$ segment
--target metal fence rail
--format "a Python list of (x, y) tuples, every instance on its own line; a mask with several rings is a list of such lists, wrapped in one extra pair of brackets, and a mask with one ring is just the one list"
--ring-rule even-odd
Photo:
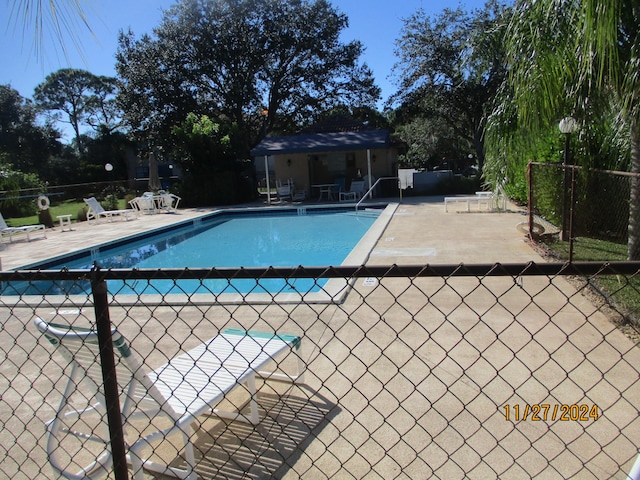
[[(196, 472), (200, 478), (447, 478), (624, 478), (636, 458), (640, 441), (640, 353), (636, 323), (639, 262), (616, 263), (522, 264), (239, 269), (0, 272), (1, 293), (0, 475), (9, 478), (38, 478), (54, 476), (47, 458), (46, 424), (57, 412), (69, 364), (35, 328), (34, 319), (92, 329), (105, 311), (107, 320), (129, 341), (131, 349), (151, 371), (229, 328), (300, 335), (302, 347), (276, 365), (287, 372), (299, 357), (306, 366), (304, 384), (259, 379), (255, 396), (244, 390), (228, 393), (223, 403), (231, 409), (247, 410), (249, 396), (258, 401), (260, 422), (254, 425), (203, 414), (189, 436), (195, 445)], [(255, 282), (255, 291), (268, 278), (286, 279), (287, 302), (280, 302), (283, 291), (267, 294), (271, 301), (252, 302), (254, 292), (242, 293), (233, 286), (236, 280)], [(206, 279), (224, 280), (234, 292), (234, 301), (221, 301), (218, 293), (179, 294), (181, 281), (197, 281), (206, 289)], [(147, 451), (179, 468), (186, 465), (175, 437), (150, 445)], [(109, 284), (104, 310), (94, 293), (60, 293), (84, 282)], [(71, 441), (64, 447), (70, 464), (90, 457), (96, 443)], [(324, 291), (331, 298), (337, 291), (327, 287), (332, 279), (341, 282), (340, 300), (316, 301), (310, 290)], [(105, 427), (106, 418), (92, 418), (72, 427), (96, 433)], [(149, 425), (125, 426), (124, 436), (129, 444)], [(143, 293), (122, 295), (121, 285), (137, 282)], [(297, 278), (313, 279), (311, 288), (299, 292)], [(158, 288), (158, 279), (171, 284), (171, 295)]]

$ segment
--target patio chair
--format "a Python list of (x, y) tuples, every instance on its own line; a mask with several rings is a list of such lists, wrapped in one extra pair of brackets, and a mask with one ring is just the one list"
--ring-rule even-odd
[(292, 200), (292, 183), (289, 179), (285, 185), (280, 180), (276, 180), (276, 188), (278, 197), (281, 201), (284, 200)]
[(365, 180), (357, 180), (351, 182), (350, 190), (348, 191), (352, 192), (356, 192), (357, 199), (363, 198), (362, 197), (367, 190), (368, 188), (365, 184)]
[(164, 191), (159, 191), (159, 200), (158, 205), (160, 209), (166, 212), (172, 212), (176, 211), (181, 200), (181, 197), (171, 193), (168, 193)]
[(90, 221), (94, 219), (98, 220), (103, 217), (108, 219), (110, 221), (115, 217), (123, 218), (128, 221), (130, 214), (135, 213), (134, 209), (109, 210), (105, 210), (100, 204), (94, 196), (90, 198), (84, 198), (85, 203), (89, 206), (89, 210), (87, 213), (87, 220)]
[(30, 241), (30, 234), (35, 231), (42, 230), (45, 239), (47, 238), (46, 233), (46, 228), (44, 224), (13, 227), (9, 227), (6, 222), (1, 213), (0, 214), (0, 241), (2, 237), (8, 236), (9, 242), (13, 242), (13, 235), (18, 233), (22, 233), (26, 234), (27, 241)]
[[(144, 479), (143, 469), (181, 478), (197, 479), (196, 466), (191, 429), (202, 421), (199, 416), (209, 414), (255, 424), (259, 423), (255, 380), (256, 376), (294, 382), (302, 380), (303, 364), (298, 355), (298, 373), (289, 376), (276, 364), (277, 371), (263, 371), (266, 364), (299, 348), (302, 340), (299, 336), (229, 329), (152, 371), (136, 356), (123, 336), (114, 327), (112, 337), (116, 359), (125, 442), (128, 450), (127, 460), (132, 466), (134, 480)], [(72, 479), (97, 478), (108, 472), (113, 462), (105, 423), (106, 413), (97, 331), (91, 329), (51, 324), (35, 317), (35, 326), (56, 348), (71, 368), (61, 367), (69, 376), (56, 416), (47, 423), (47, 452), (49, 461), (56, 474)], [(184, 449), (185, 467), (167, 466), (170, 460), (162, 464), (157, 451), (152, 462), (142, 451), (173, 434), (182, 436), (180, 443), (174, 442), (176, 456)], [(227, 394), (241, 385), (249, 395), (250, 412), (246, 416), (238, 411), (221, 411), (215, 407), (226, 398)]]
[(364, 180), (358, 180), (356, 181), (352, 181), (350, 187), (348, 191), (344, 191), (339, 192), (339, 201), (359, 200), (364, 192), (365, 184)]
[(132, 209), (140, 213), (148, 214), (152, 214), (156, 213), (156, 206), (154, 201), (152, 197), (143, 195), (144, 196), (136, 197), (128, 202)]
[(307, 196), (306, 188), (304, 189), (296, 189), (294, 188), (292, 193), (291, 200), (294, 202), (300, 202), (306, 200)]

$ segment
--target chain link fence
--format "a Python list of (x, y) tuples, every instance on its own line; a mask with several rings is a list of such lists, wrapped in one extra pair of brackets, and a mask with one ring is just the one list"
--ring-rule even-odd
[[(48, 185), (42, 188), (35, 188), (0, 191), (0, 210), (5, 218), (10, 218), (30, 216), (37, 212), (41, 214), (40, 202), (42, 197), (46, 197), (46, 206), (56, 207), (66, 202), (75, 202), (82, 203), (80, 210), (86, 212), (86, 207), (83, 202), (83, 198), (97, 197), (101, 202), (110, 197), (116, 201), (120, 199), (130, 199), (136, 196), (140, 190), (135, 189), (139, 186), (133, 181), (106, 181), (99, 182), (59, 185)], [(51, 227), (52, 220), (40, 217), (38, 221)], [(84, 218), (85, 215), (76, 211), (70, 212), (74, 218)]]
[[(640, 294), (635, 280), (640, 263), (521, 264), (197, 270), (150, 270), (1, 272), (0, 476), (15, 479), (53, 478), (53, 466), (76, 473), (93, 462), (98, 478), (171, 478), (123, 460), (129, 448), (154, 427), (171, 429), (176, 424), (154, 413), (133, 417), (158, 387), (165, 396), (188, 403), (187, 397), (168, 391), (159, 373), (172, 359), (179, 381), (203, 376), (203, 384), (180, 385), (203, 392), (216, 383), (223, 391), (187, 429), (143, 441), (142, 456), (187, 471), (191, 461), (199, 478), (447, 478), (624, 478), (637, 456), (640, 443), (640, 352), (633, 311), (618, 309), (611, 297)], [(214, 374), (220, 369), (205, 346), (231, 332), (241, 332), (237, 338), (280, 339), (287, 345), (276, 356), (263, 345), (255, 355), (269, 354), (269, 365), (290, 380), (301, 360), (305, 377), (294, 382), (259, 377), (247, 357), (224, 367), (236, 380), (237, 388), (224, 389)], [(68, 353), (35, 327), (35, 318), (75, 334), (90, 346), (96, 339), (87, 333), (97, 329), (100, 354), (83, 358), (88, 370), (72, 370)], [(228, 419), (210, 411), (209, 407), (250, 415), (255, 401), (258, 415), (256, 423)], [(139, 397), (125, 387), (143, 368), (148, 374)], [(269, 279), (285, 280), (280, 291), (272, 294), (257, 293)], [(227, 282), (225, 293), (207, 291), (208, 280)], [(75, 410), (58, 414), (58, 428), (53, 421), (65, 395)], [(608, 292), (591, 286), (596, 278), (614, 279)], [(196, 295), (181, 287), (184, 281), (201, 283)], [(249, 294), (236, 287), (238, 281), (255, 284)], [(120, 293), (135, 282), (138, 293)], [(139, 360), (139, 366), (125, 369), (131, 357)], [(193, 457), (183, 448), (184, 440), (193, 445)], [(108, 361), (115, 360), (117, 383)], [(123, 399), (136, 397), (141, 403), (129, 404)], [(178, 406), (159, 405), (166, 412)], [(115, 327), (124, 340), (109, 331)], [(76, 380), (67, 388), (69, 375)]]
[(585, 237), (596, 239), (602, 239), (626, 245), (628, 234), (630, 186), (635, 174), (624, 172), (583, 168), (578, 166), (558, 164), (532, 162), (529, 166), (530, 212), (533, 217), (531, 221), (539, 225), (530, 230), (553, 235), (564, 232), (564, 241), (570, 238)]
[(52, 201), (59, 201), (80, 199), (92, 196), (103, 196), (109, 192), (118, 191), (134, 191), (147, 188), (144, 183), (138, 185), (136, 180), (114, 180), (112, 181), (95, 182), (61, 185), (48, 185), (43, 188), (36, 188), (22, 189), (7, 191), (0, 191), (0, 201), (21, 200), (35, 202), (38, 197), (42, 195), (49, 196)]

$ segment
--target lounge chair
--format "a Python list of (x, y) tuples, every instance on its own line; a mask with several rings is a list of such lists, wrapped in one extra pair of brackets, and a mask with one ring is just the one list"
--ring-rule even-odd
[(451, 205), (458, 211), (461, 207), (468, 212), (470, 212), (473, 203), (477, 206), (478, 211), (481, 211), (486, 208), (486, 211), (490, 212), (494, 211), (495, 196), (493, 192), (476, 192), (475, 196), (453, 196), (444, 198), (445, 208), (445, 212), (448, 212)]
[[(121, 394), (121, 411), (127, 448), (127, 460), (132, 464), (134, 480), (144, 479), (143, 469), (181, 478), (197, 479), (191, 427), (198, 425), (202, 414), (211, 414), (255, 424), (259, 423), (255, 376), (290, 381), (302, 381), (303, 365), (298, 355), (298, 371), (296, 375), (263, 370), (266, 364), (299, 348), (302, 340), (299, 336), (229, 329), (152, 371), (148, 370), (115, 327), (112, 334), (117, 366), (117, 377)], [(109, 438), (96, 425), (104, 424), (106, 413), (97, 331), (91, 329), (50, 324), (37, 317), (34, 324), (56, 348), (70, 367), (60, 366), (70, 375), (55, 417), (47, 423), (47, 451), (49, 461), (56, 474), (71, 478), (97, 478), (109, 470), (113, 462), (109, 446)], [(180, 434), (183, 443), (174, 443), (179, 450), (184, 449), (185, 468), (170, 467), (159, 459), (152, 461), (143, 455), (143, 450), (172, 434)], [(236, 387), (244, 388), (249, 395), (250, 413), (246, 416), (236, 411), (220, 411), (216, 407)], [(87, 451), (91, 453), (84, 468), (78, 459)], [(65, 449), (69, 443), (75, 446), (75, 450)]]
[(93, 219), (99, 220), (103, 216), (111, 221), (115, 217), (123, 218), (128, 221), (130, 215), (135, 213), (135, 209), (109, 210), (105, 210), (100, 204), (94, 196), (90, 198), (84, 198), (85, 203), (89, 206), (89, 210), (87, 213), (87, 220), (90, 221)]
[[(451, 204), (459, 210), (460, 205), (468, 212), (471, 212), (471, 204), (477, 205), (478, 211), (482, 211), (485, 206), (487, 212), (493, 212), (507, 211), (508, 205), (508, 197), (502, 184), (498, 184), (496, 188), (492, 191), (477, 191), (474, 196), (461, 196), (445, 197), (445, 212), (449, 212), (449, 205)], [(541, 227), (543, 231), (545, 229)]]
[(0, 214), (0, 239), (3, 237), (8, 236), (10, 242), (12, 242), (14, 234), (22, 233), (26, 234), (27, 241), (30, 241), (30, 234), (35, 231), (42, 230), (45, 239), (46, 237), (46, 228), (44, 224), (13, 227), (9, 227), (6, 222), (1, 213)]
[(636, 458), (636, 459), (627, 477), (630, 480), (640, 480), (640, 453)]

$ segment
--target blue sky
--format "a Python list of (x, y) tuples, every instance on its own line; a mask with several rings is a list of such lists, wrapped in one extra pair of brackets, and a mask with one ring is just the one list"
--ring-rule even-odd
[[(27, 98), (31, 98), (35, 87), (50, 73), (62, 68), (77, 68), (87, 70), (97, 75), (115, 76), (115, 55), (119, 30), (131, 28), (137, 37), (152, 32), (152, 28), (160, 24), (163, 9), (167, 9), (176, 0), (81, 0), (94, 36), (82, 25), (76, 25), (84, 59), (70, 40), (66, 42), (69, 59), (65, 58), (61, 49), (46, 30), (44, 37), (49, 42), (38, 55), (33, 52), (33, 30), (23, 31), (23, 22), (9, 22), (12, 0), (5, 0), (0, 5), (0, 84), (9, 84)], [(382, 89), (383, 102), (395, 92), (395, 86), (389, 77), (396, 59), (394, 52), (396, 39), (400, 37), (403, 20), (422, 7), (429, 15), (434, 15), (446, 8), (454, 8), (461, 6), (468, 10), (481, 9), (485, 0), (395, 0), (333, 0), (333, 5), (349, 17), (350, 27), (343, 35), (343, 41), (360, 40), (366, 48), (363, 59), (373, 71), (377, 83)]]

